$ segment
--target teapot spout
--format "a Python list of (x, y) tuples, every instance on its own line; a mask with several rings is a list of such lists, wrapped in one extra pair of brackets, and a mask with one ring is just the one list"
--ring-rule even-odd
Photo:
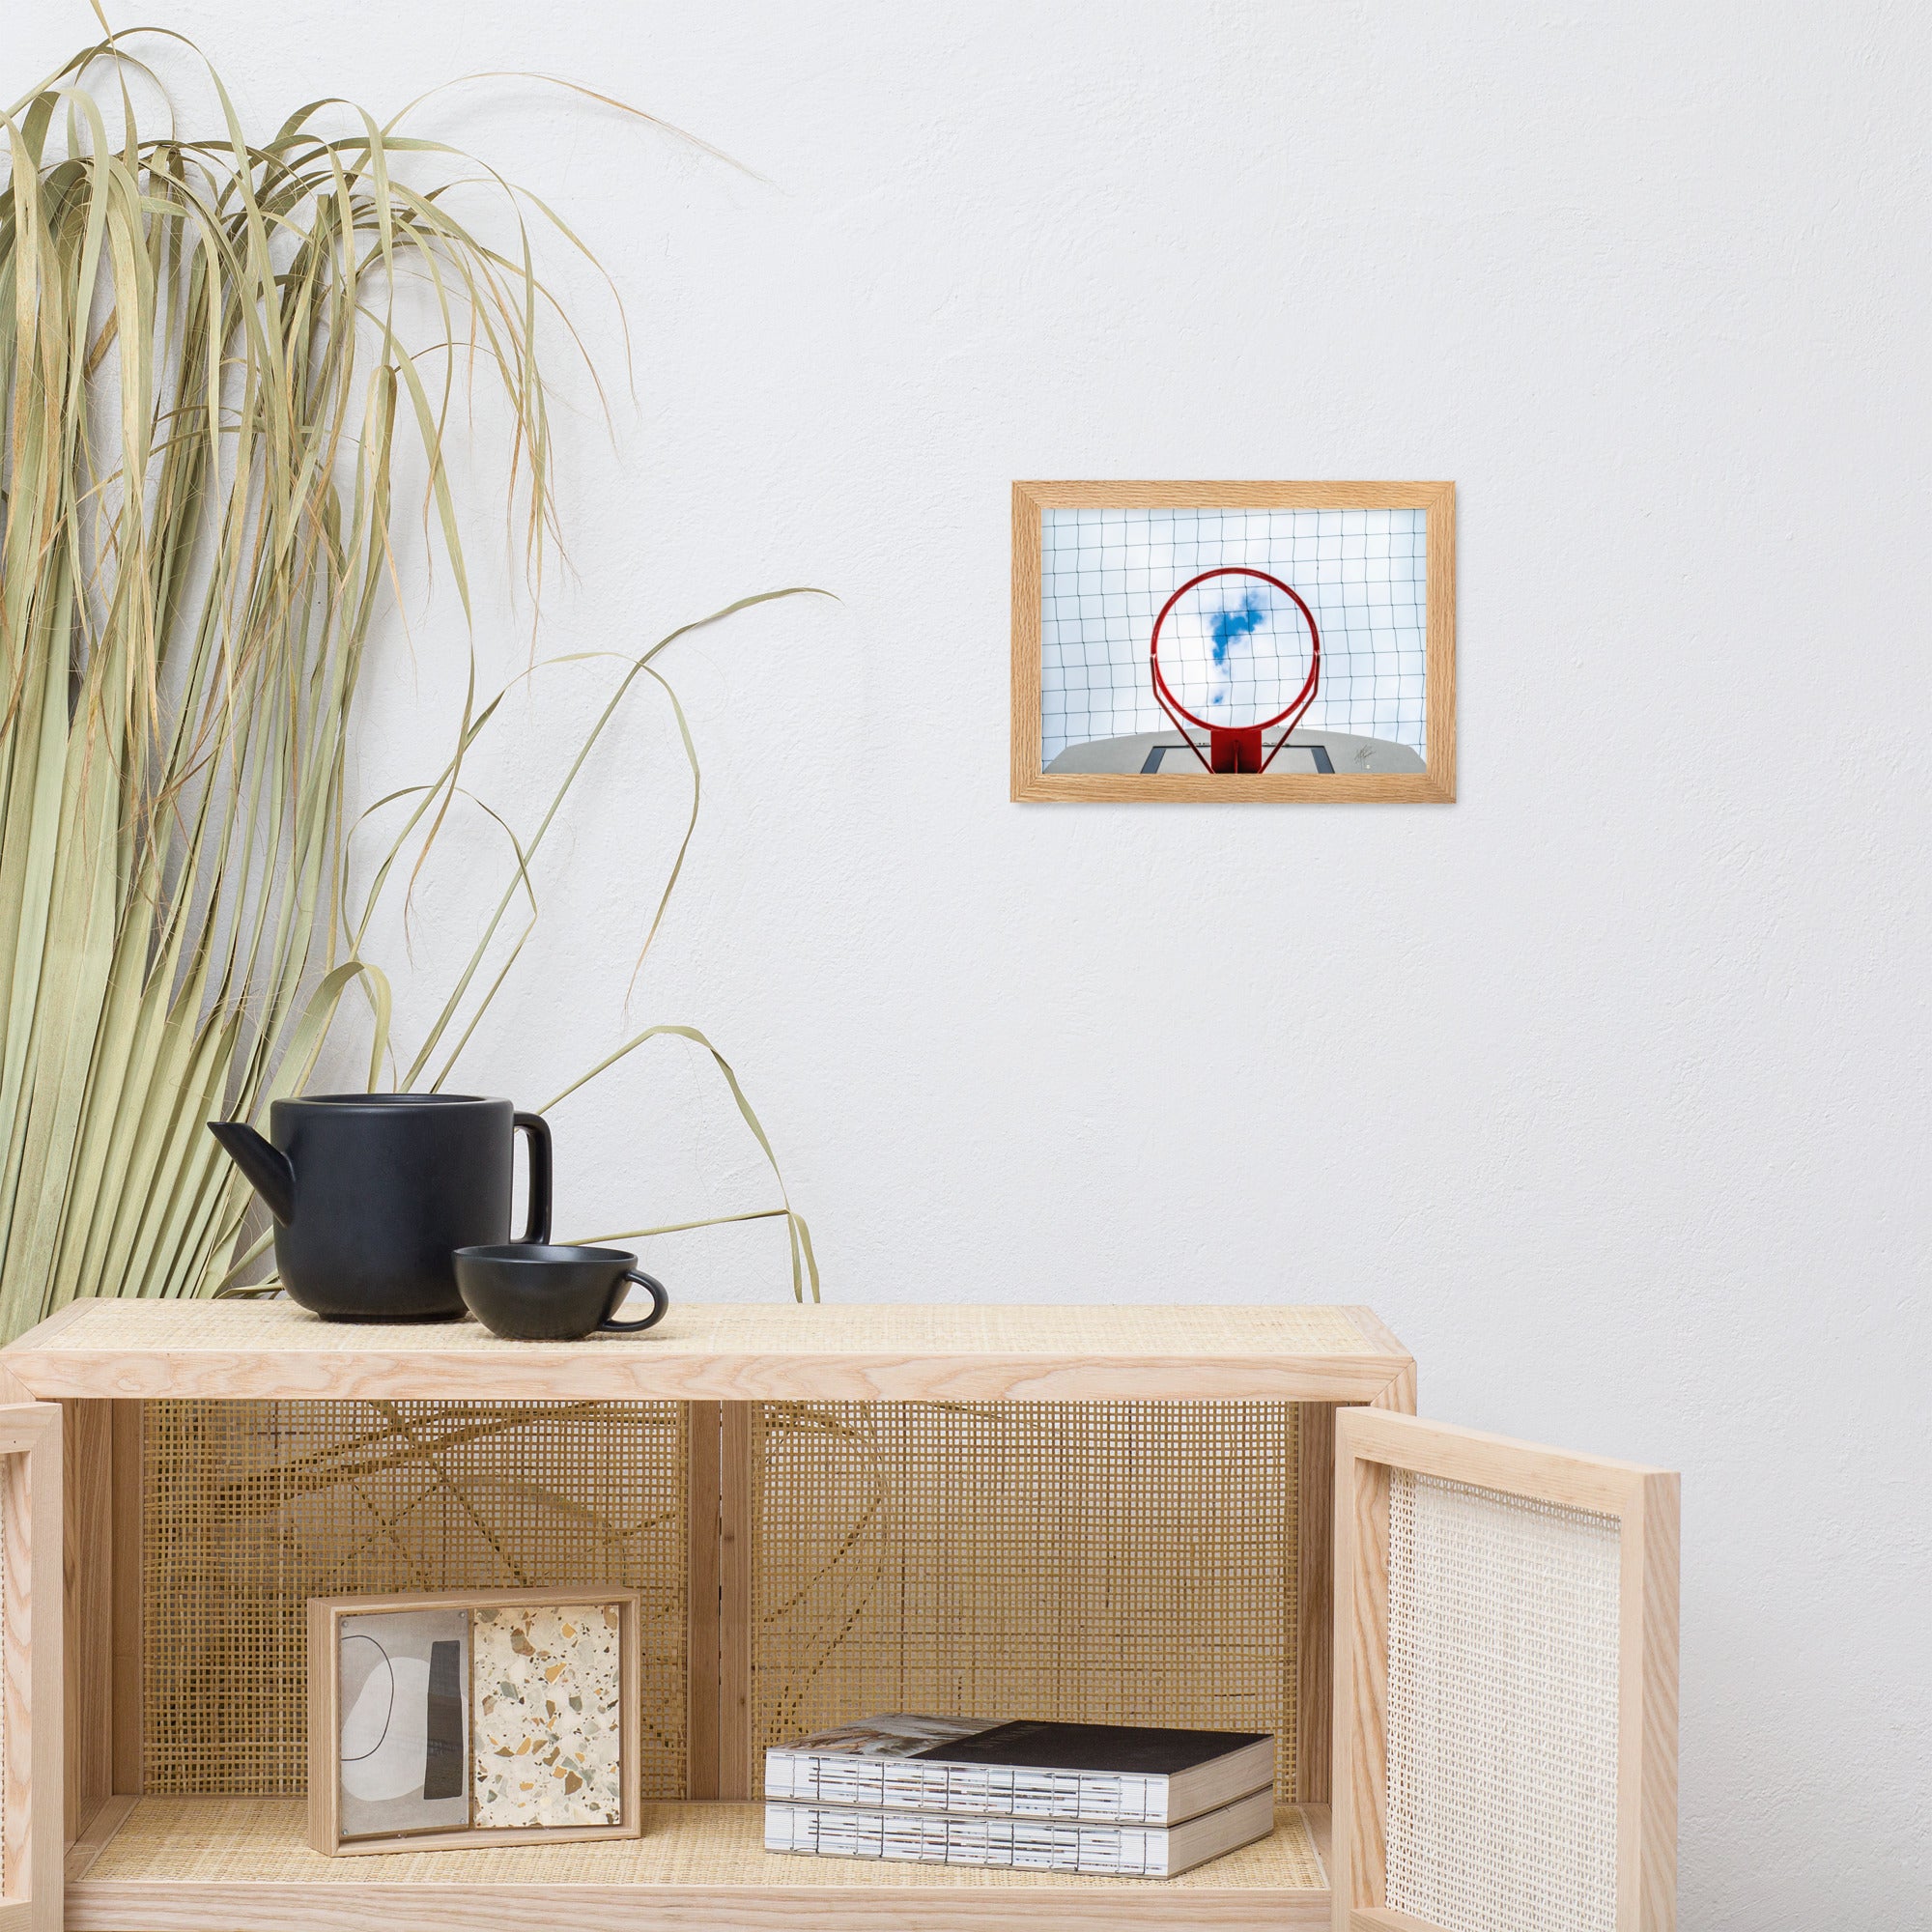
[(289, 1224), (295, 1213), (295, 1174), (289, 1158), (253, 1128), (242, 1122), (208, 1122), (209, 1130), (231, 1156), (279, 1223)]

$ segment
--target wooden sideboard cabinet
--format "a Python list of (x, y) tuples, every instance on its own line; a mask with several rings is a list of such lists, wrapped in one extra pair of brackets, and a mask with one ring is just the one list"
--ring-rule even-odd
[[(552, 1920), (576, 1932), (979, 1932), (1002, 1925), (1456, 1932), (1505, 1921), (1527, 1932), (1668, 1932), (1675, 1919), (1676, 1477), (1416, 1421), (1414, 1362), (1366, 1308), (678, 1307), (647, 1337), (548, 1346), (498, 1342), (471, 1325), (325, 1325), (285, 1301), (76, 1302), (0, 1353), (0, 1932), (357, 1932), (389, 1918), (485, 1932)], [(641, 1599), (644, 1827), (640, 1839), (329, 1858), (304, 1842), (306, 1601), (358, 1591), (553, 1588), (620, 1583)], [(761, 1753), (782, 1737), (892, 1708), (1269, 1730), (1278, 1740), (1274, 1835), (1169, 1882), (767, 1855), (761, 1846)]]

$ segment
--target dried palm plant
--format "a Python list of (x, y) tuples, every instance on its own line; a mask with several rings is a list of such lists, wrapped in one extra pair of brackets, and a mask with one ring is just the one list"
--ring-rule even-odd
[[(212, 68), (221, 131), (206, 139), (180, 134), (164, 88), (121, 32), (84, 50), (8, 110), (0, 213), (0, 1339), (80, 1294), (205, 1294), (246, 1265), (247, 1189), (202, 1125), (302, 1089), (349, 987), (361, 983), (378, 1016), (369, 1084), (394, 1068), (411, 1085), (447, 1038), (461, 1051), (509, 966), (476, 987), (480, 949), (420, 1053), (401, 1065), (388, 1037), (389, 983), (358, 948), (407, 838), (428, 841), (462, 790), (462, 759), (495, 708), (465, 709), (446, 769), (424, 787), (355, 919), (350, 919), (343, 761), (365, 648), (398, 569), (396, 471), (412, 441), (427, 473), (423, 509), (467, 615), (471, 597), (445, 450), (466, 380), (498, 386), (513, 423), (506, 487), (533, 585), (555, 534), (540, 327), (573, 340), (533, 268), (532, 226), (578, 243), (549, 211), (449, 148), (334, 102), (304, 107), (265, 143), (250, 143)], [(456, 217), (451, 189), (479, 179), (500, 195), (516, 242), (500, 249)], [(818, 1286), (807, 1233), (785, 1203), (795, 1294)], [(493, 935), (507, 917), (539, 835), (516, 855)], [(412, 338), (422, 290), (440, 325)], [(769, 1158), (770, 1146), (733, 1078), (732, 1094)], [(149, 131), (135, 99), (159, 101), (162, 131)], [(654, 646), (625, 677), (650, 675)]]

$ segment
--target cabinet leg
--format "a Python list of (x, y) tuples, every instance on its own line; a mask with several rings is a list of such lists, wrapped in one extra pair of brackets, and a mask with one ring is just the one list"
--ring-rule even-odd
[(112, 1791), (118, 1796), (138, 1796), (144, 1791), (142, 1628), (143, 1560), (142, 1517), (144, 1404), (120, 1399), (111, 1404), (112, 1601)]
[(753, 1416), (750, 1404), (693, 1402), (689, 1407), (687, 1582), (688, 1598), (688, 1685), (687, 1794), (694, 1799), (749, 1799), (753, 1790), (750, 1704), (751, 1542)]
[(692, 1401), (687, 1407), (686, 1504), (687, 1508), (687, 1797), (696, 1801), (719, 1797), (719, 1668), (720, 1649), (719, 1505), (721, 1471), (721, 1404)]
[(113, 1604), (112, 1404), (102, 1400), (63, 1401), (64, 1526), (65, 1794), (63, 1806), (65, 1842), (72, 1844), (112, 1791), (113, 1670), (111, 1662)]
[(1332, 1404), (1304, 1402), (1297, 1405), (1298, 1457), (1298, 1558), (1300, 1615), (1297, 1649), (1295, 1799), (1302, 1804), (1325, 1804), (1330, 1802), (1332, 1741), (1333, 1533), (1335, 1410)]
[(750, 1403), (723, 1403), (720, 1505), (719, 1797), (749, 1801), (755, 1789), (751, 1711), (752, 1639), (752, 1563), (753, 1490), (753, 1411)]

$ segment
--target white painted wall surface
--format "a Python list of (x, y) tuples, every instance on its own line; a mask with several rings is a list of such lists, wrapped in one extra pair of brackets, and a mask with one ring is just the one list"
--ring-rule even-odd
[[(1685, 1470), (1683, 1924), (1701, 1932), (1932, 1923), (1932, 1514), (1921, 1419), (1928, 1334), (1928, 400), (1932, 400), (1925, 117), (1932, 14), (1875, 5), (1101, 4), (440, 0), (177, 0), (167, 17), (216, 53), (256, 128), (323, 93), (387, 110), (465, 71), (543, 70), (625, 97), (740, 157), (764, 185), (586, 102), (499, 80), (432, 101), (423, 122), (548, 195), (610, 266), (632, 318), (638, 401), (567, 424), (559, 452), (577, 581), (553, 586), (541, 649), (626, 648), (749, 590), (809, 582), (843, 600), (765, 610), (679, 647), (670, 664), (705, 757), (706, 817), (628, 1020), (699, 1024), (743, 1070), (840, 1299), (1368, 1300), (1416, 1351), (1426, 1413)], [(1453, 477), (1460, 485), (1461, 802), (1450, 808), (1020, 808), (1007, 802), (1008, 483), (1028, 476)], [(464, 1082), (537, 1101), (624, 1036), (623, 985), (682, 807), (675, 739), (639, 702), (544, 870), (545, 938)], [(669, 1044), (557, 1110), (563, 1228), (584, 1234), (764, 1204), (758, 1161), (693, 1052)], [(435, 765), (463, 646), (444, 579), (386, 631), (356, 781), (364, 797)], [(771, 1225), (648, 1245), (684, 1296), (783, 1293), (782, 1245)], [(478, 776), (521, 826), (590, 694), (582, 678), (523, 708)], [(418, 1019), (478, 897), (482, 840), (421, 895), (404, 1012)], [(10, 95), (89, 32), (82, 5), (9, 9)], [(478, 639), (494, 673), (523, 661), (526, 618), (500, 595)], [(607, 372), (619, 353), (608, 308), (552, 247)]]

